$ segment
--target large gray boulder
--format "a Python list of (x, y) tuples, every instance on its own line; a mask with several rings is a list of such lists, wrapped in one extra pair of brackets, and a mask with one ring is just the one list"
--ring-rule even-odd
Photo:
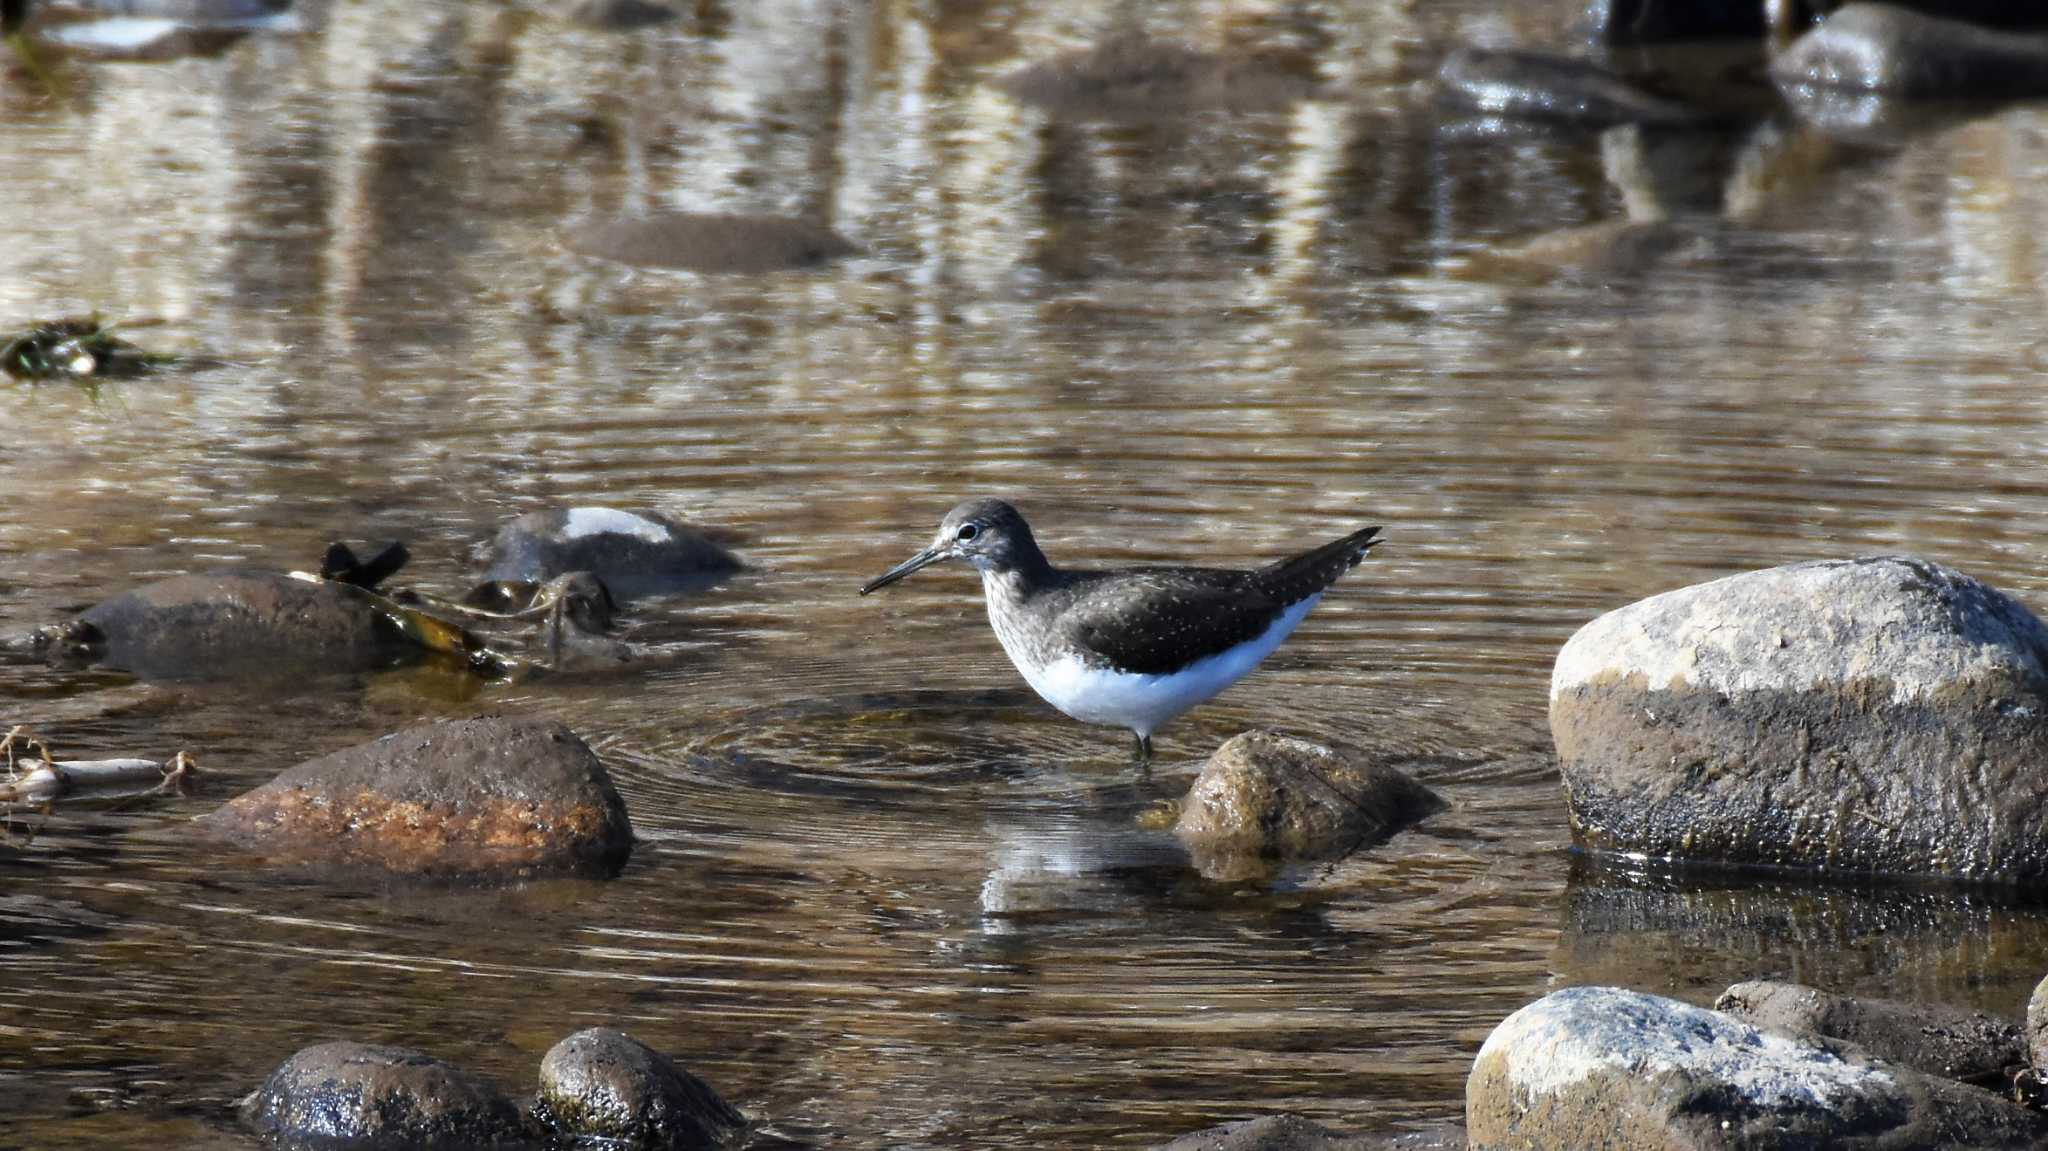
[(303, 1048), (280, 1066), (240, 1105), (244, 1121), (282, 1147), (340, 1151), (405, 1148), (421, 1151), (471, 1151), (529, 1146), (524, 1122), (517, 1108), (490, 1083), (414, 1049), (349, 1042), (332, 1042)]
[(1485, 1040), (1467, 1082), (1467, 1123), (1473, 1151), (1549, 1151), (1556, 1148), (1773, 1151), (1825, 1147), (1848, 1151), (1905, 1151), (1912, 1148), (2037, 1148), (2048, 1135), (2048, 1119), (1978, 1089), (1870, 1058), (1852, 1050), (1839, 1051), (1755, 1028), (1728, 1015), (1657, 996), (1608, 987), (1575, 987), (1554, 993), (1512, 1014)]
[(1551, 682), (1550, 717), (1575, 838), (1589, 849), (1656, 857), (1881, 873), (1915, 873), (2018, 880), (2048, 876), (2048, 630), (2020, 604), (1963, 573), (1908, 557), (1805, 563), (1744, 574), (1659, 595), (1599, 617), (1581, 628), (1560, 650)]
[(2021, 99), (2048, 93), (2048, 38), (1997, 30), (1888, 4), (1852, 2), (1797, 39), (1772, 62), (1773, 78), (1781, 85), (1801, 85), (1885, 93), (1908, 99)]
[(720, 1146), (745, 1127), (745, 1118), (716, 1094), (711, 1087), (660, 1052), (617, 1030), (591, 1027), (559, 1041), (543, 1058), (535, 1114), (544, 1125), (575, 1139), (649, 1151), (703, 1151)]
[(519, 878), (539, 874), (610, 875), (622, 867), (634, 841), (626, 810), (603, 765), (580, 737), (558, 722), (490, 716), (430, 723), (301, 763), (200, 819), (202, 828), (215, 838), (289, 865), (430, 877)]
[(1875, 1057), (1941, 1077), (1988, 1086), (2002, 1085), (2005, 1067), (2027, 1063), (2025, 1035), (2019, 1022), (1982, 1012), (1951, 1007), (1841, 995), (1798, 984), (1761, 980), (1731, 985), (1716, 1002), (1714, 1007), (1756, 1027), (1810, 1040), (1836, 1039), (1852, 1043)]
[(1238, 734), (1216, 750), (1188, 791), (1174, 830), (1205, 876), (1221, 880), (1249, 878), (1288, 862), (1332, 860), (1375, 845), (1446, 805), (1434, 792), (1394, 768), (1348, 756), (1316, 744), (1261, 730)]

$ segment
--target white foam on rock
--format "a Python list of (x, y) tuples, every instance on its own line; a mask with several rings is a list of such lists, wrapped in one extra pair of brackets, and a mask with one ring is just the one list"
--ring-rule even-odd
[(1829, 1108), (1852, 1096), (1893, 1090), (1896, 1080), (1879, 1066), (1850, 1063), (1830, 1052), (1785, 1036), (1763, 1032), (1731, 1016), (1675, 1000), (1612, 987), (1575, 987), (1556, 992), (1513, 1013), (1495, 1029), (1479, 1051), (1478, 1061), (1499, 1057), (1511, 1086), (1533, 1095), (1551, 1094), (1602, 1073), (1635, 1078), (1679, 1071), (1696, 1080), (1730, 1085), (1745, 1102), (1762, 1109)]
[(561, 534), (567, 539), (578, 539), (601, 534), (617, 534), (633, 536), (653, 544), (662, 544), (670, 541), (671, 534), (665, 525), (641, 515), (609, 507), (576, 507), (568, 509)]
[[(1648, 690), (1708, 690), (1731, 696), (1749, 692), (1833, 689), (1861, 680), (1889, 680), (1894, 703), (1924, 699), (1945, 688), (1994, 676), (2043, 682), (2042, 652), (2048, 651), (2048, 630), (2021, 605), (1958, 571), (1888, 556), (1875, 560), (1810, 562), (1745, 573), (1653, 596), (1600, 616), (1579, 629), (1561, 649), (1552, 673), (1552, 699), (1579, 686), (1640, 676)], [(1929, 571), (1947, 593), (1930, 591)]]

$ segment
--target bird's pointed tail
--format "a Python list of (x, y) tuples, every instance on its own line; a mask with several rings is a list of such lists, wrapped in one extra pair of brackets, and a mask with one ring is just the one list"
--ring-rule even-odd
[(1257, 584), (1284, 603), (1290, 604), (1323, 591), (1340, 576), (1363, 560), (1372, 547), (1381, 542), (1379, 526), (1370, 526), (1303, 553), (1276, 562), (1253, 573)]

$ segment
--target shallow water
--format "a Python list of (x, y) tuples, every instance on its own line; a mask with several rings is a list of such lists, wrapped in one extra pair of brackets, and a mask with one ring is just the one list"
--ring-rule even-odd
[[(1555, 985), (1608, 981), (1700, 1000), (1754, 975), (2016, 1011), (2048, 958), (2048, 916), (1982, 892), (1626, 874), (1573, 861), (1544, 719), (1555, 648), (1593, 613), (1672, 586), (1793, 559), (1910, 550), (2048, 605), (2037, 530), (2048, 510), (2046, 110), (2019, 107), (1933, 124), (1908, 139), (1839, 141), (1782, 114), (1707, 135), (1537, 133), (1442, 120), (1418, 85), (1458, 42), (1558, 44), (1573, 4), (1161, 5), (1146, 26), (1212, 51), (1279, 44), (1314, 61), (1317, 97), (1279, 111), (1138, 124), (1054, 119), (991, 82), (1103, 33), (1095, 5), (693, 5), (680, 22), (632, 35), (587, 31), (525, 6), (373, 3), (303, 5), (299, 35), (251, 37), (214, 59), (54, 66), (55, 93), (10, 63), (0, 92), (0, 202), (19, 206), (0, 258), (0, 324), (97, 309), (146, 347), (228, 360), (228, 366), (84, 388), (4, 383), (14, 434), (0, 461), (0, 626), (15, 632), (154, 577), (234, 563), (310, 567), (330, 539), (405, 538), (416, 585), (458, 589), (497, 523), (522, 510), (577, 501), (666, 509), (730, 533), (752, 570), (710, 593), (639, 608), (628, 630), (663, 658), (633, 673), (486, 686), (419, 668), (308, 688), (147, 686), (114, 675), (0, 666), (0, 697), (67, 756), (196, 752), (207, 773), (192, 797), (16, 815), (0, 876), (0, 1146), (252, 1146), (228, 1108), (296, 1047), (339, 1036), (420, 1046), (525, 1090), (544, 1049), (571, 1029), (610, 1023), (672, 1053), (784, 1138), (849, 1147), (1144, 1146), (1210, 1123), (1288, 1109), (1343, 1128), (1412, 1125), (1459, 1114), (1471, 1053), (1503, 1015)], [(280, 880), (193, 844), (184, 821), (290, 764), (424, 717), (489, 709), (562, 716), (606, 756), (643, 841), (621, 878), (479, 893)], [(1251, 563), (1374, 521), (1389, 539), (1255, 676), (1161, 732), (1156, 769), (1135, 771), (1124, 735), (1069, 723), (1028, 695), (988, 631), (970, 573), (941, 567), (864, 600), (853, 589), (924, 544), (943, 509), (970, 492), (1013, 497), (1056, 561)], [(1344, 745), (1417, 774), (1455, 806), (1366, 855), (1259, 884), (1215, 885), (1163, 859), (1143, 825), (1221, 739), (1255, 724)], [(631, 270), (566, 252), (562, 229), (638, 207), (793, 214), (827, 222), (865, 250), (824, 270), (741, 276)]]

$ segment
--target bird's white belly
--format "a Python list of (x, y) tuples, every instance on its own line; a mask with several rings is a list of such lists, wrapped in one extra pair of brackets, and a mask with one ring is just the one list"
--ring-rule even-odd
[(998, 628), (997, 633), (1012, 661), (1038, 695), (1068, 716), (1088, 723), (1127, 728), (1144, 737), (1180, 713), (1210, 698), (1242, 677), (1272, 652), (1320, 599), (1320, 593), (1287, 608), (1262, 635), (1171, 673), (1139, 674), (1088, 667), (1076, 656), (1066, 655), (1038, 667)]

